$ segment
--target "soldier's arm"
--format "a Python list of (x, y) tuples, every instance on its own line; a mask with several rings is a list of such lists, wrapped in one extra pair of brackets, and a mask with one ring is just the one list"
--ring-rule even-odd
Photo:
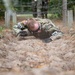
[(17, 23), (17, 24), (13, 26), (13, 34), (18, 35), (19, 33), (20, 32), (26, 28), (27, 27), (25, 27), (23, 22), (21, 22)]
[(47, 19), (48, 20), (43, 22), (45, 22), (42, 26), (43, 30), (51, 34), (52, 32), (53, 34), (53, 32), (58, 30), (58, 27), (56, 26), (55, 25), (51, 20)]

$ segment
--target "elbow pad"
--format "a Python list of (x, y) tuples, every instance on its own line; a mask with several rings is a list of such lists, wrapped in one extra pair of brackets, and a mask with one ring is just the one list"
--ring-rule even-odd
[(24, 29), (24, 27), (19, 21), (18, 26), (18, 28), (22, 30)]

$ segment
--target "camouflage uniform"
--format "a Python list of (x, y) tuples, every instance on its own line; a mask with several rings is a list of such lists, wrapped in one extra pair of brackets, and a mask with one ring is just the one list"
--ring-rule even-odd
[(37, 17), (37, 0), (36, 1), (34, 0), (32, 1), (32, 5), (33, 17)]
[(43, 18), (47, 18), (48, 10), (48, 0), (42, 0), (42, 9), (41, 7), (42, 15), (41, 13), (42, 17)]
[[(56, 31), (59, 31), (59, 29), (53, 24), (51, 20), (47, 19), (36, 18), (34, 19), (40, 23), (40, 28), (39, 28), (41, 31), (39, 34), (38, 31), (33, 32), (33, 31), (28, 30), (31, 34), (38, 38), (45, 39), (43, 38), (47, 38), (53, 35), (51, 34)], [(15, 34), (18, 34), (21, 30), (26, 29), (28, 28), (22, 24), (17, 23), (19, 24), (13, 26), (13, 31), (14, 29)]]

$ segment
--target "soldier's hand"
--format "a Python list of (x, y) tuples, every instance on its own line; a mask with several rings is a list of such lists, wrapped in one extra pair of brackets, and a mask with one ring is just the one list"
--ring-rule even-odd
[(18, 35), (23, 37), (28, 35), (29, 34), (25, 31), (20, 31)]

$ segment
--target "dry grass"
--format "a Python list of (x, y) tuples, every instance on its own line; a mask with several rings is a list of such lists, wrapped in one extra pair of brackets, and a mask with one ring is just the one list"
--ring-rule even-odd
[(20, 41), (16, 39), (17, 38), (13, 36), (11, 32), (11, 30), (4, 30), (3, 32), (4, 38), (2, 39), (0, 39), (0, 61), (1, 59), (0, 64), (0, 71), (1, 71), (0, 75), (14, 75), (12, 74), (17, 75), (31, 75), (29, 74), (34, 75), (75, 75), (75, 26), (74, 26), (70, 28), (66, 26), (63, 26), (62, 22), (60, 21), (55, 21), (54, 23), (59, 26), (60, 30), (63, 31), (64, 35), (61, 39), (53, 41), (49, 43), (44, 43), (42, 40), (33, 38), (32, 37), (28, 37), (28, 39), (22, 40)]

